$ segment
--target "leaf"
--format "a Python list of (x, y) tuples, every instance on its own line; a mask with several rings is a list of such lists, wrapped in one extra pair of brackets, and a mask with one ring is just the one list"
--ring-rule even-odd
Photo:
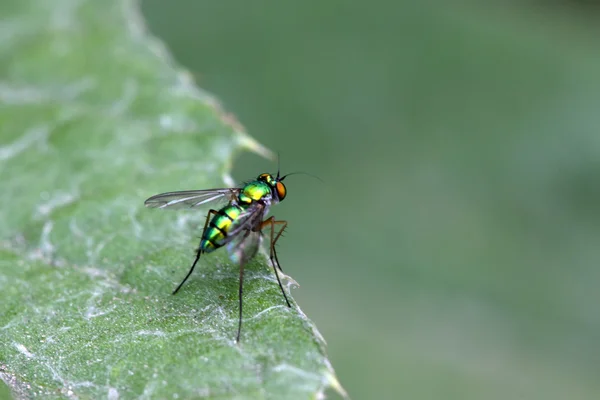
[(273, 273), (262, 256), (247, 265), (242, 342), (236, 345), (238, 269), (222, 250), (206, 256), (177, 297), (169, 293), (189, 269), (205, 215), (202, 211), (168, 212), (143, 208), (143, 199), (162, 191), (223, 186), (233, 155), (243, 149), (271, 155), (243, 132), (242, 128), (220, 110), (215, 100), (195, 87), (187, 73), (178, 69), (162, 46), (147, 34), (134, 1), (44, 0), (6, 0), (0, 3), (0, 100), (0, 221), (0, 376), (16, 397), (121, 398), (179, 398), (202, 397), (253, 398), (316, 398), (328, 387), (340, 389), (325, 353), (324, 342), (315, 327), (295, 304), (292, 310), (285, 306)]

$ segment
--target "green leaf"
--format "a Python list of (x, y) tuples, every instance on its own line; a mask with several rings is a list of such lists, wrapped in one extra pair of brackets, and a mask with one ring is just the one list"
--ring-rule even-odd
[(135, 2), (114, 0), (4, 0), (0, 5), (0, 166), (0, 375), (15, 397), (122, 398), (317, 398), (329, 386), (341, 391), (327, 358), (322, 337), (297, 306), (286, 307), (270, 267), (262, 255), (247, 266), (241, 343), (236, 345), (238, 269), (222, 250), (206, 256), (177, 297), (169, 293), (189, 269), (205, 215), (200, 211), (169, 212), (143, 208), (144, 199), (157, 192), (223, 186), (234, 154), (246, 148), (269, 157), (270, 153), (246, 135), (238, 124), (222, 112), (213, 98), (196, 88), (187, 74), (178, 68), (161, 45), (146, 33)]

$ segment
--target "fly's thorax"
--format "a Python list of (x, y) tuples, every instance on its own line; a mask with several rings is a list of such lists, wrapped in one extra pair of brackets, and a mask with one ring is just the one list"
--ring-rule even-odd
[(261, 200), (266, 201), (271, 201), (272, 197), (272, 190), (270, 186), (265, 182), (259, 181), (254, 181), (245, 185), (242, 190), (239, 196), (239, 201), (244, 204), (250, 204), (253, 202)]

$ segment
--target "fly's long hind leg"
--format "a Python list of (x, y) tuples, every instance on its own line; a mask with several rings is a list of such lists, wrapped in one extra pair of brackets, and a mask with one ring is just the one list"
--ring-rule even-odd
[[(240, 259), (239, 285), (239, 290), (238, 294), (239, 302), (239, 312), (238, 325), (238, 329), (236, 337), (236, 341), (238, 344), (240, 340), (241, 328), (242, 324), (243, 304), (243, 288), (244, 270), (246, 259), (242, 256)], [(242, 238), (240, 243), (243, 243), (250, 234), (253, 231), (247, 230), (244, 234), (243, 238)]]
[[(192, 273), (196, 265), (199, 260), (202, 253), (202, 250), (200, 246), (199, 246), (196, 257), (189, 271), (183, 280), (172, 293), (173, 295), (177, 293), (190, 276)], [(209, 210), (207, 214), (202, 236), (203, 237), (206, 230), (207, 226), (213, 215), (214, 215), (218, 213), (216, 210), (212, 209), (210, 210)]]
[[(276, 268), (283, 272), (279, 263), (276, 250), (275, 245), (277, 241), (281, 236), (287, 225), (287, 221), (281, 220), (275, 220), (274, 217), (270, 217), (261, 224), (261, 229), (270, 225), (271, 230), (270, 241), (270, 260), (273, 266), (274, 272), (277, 278), (278, 283), (287, 305), (291, 308), (290, 303), (284, 290), (278, 273)], [(275, 235), (275, 225), (282, 225), (279, 231)]]
[(236, 342), (239, 343), (240, 339), (241, 330), (242, 322), (242, 308), (243, 304), (242, 300), (243, 288), (244, 266), (245, 266), (243, 262), (240, 263), (239, 284), (239, 310), (238, 329), (236, 337)]

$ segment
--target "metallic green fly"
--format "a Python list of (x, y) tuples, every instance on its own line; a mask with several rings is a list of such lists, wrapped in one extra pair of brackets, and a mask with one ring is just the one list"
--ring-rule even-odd
[(173, 292), (177, 293), (192, 273), (202, 254), (212, 252), (221, 247), (226, 246), (232, 260), (240, 265), (239, 290), (239, 319), (236, 340), (239, 343), (242, 321), (242, 301), (244, 270), (245, 264), (257, 253), (263, 238), (263, 229), (270, 229), (270, 259), (282, 293), (287, 305), (291, 307), (290, 303), (283, 288), (276, 268), (283, 272), (279, 263), (275, 246), (277, 241), (281, 236), (287, 225), (287, 221), (277, 220), (272, 216), (265, 219), (271, 205), (284, 200), (286, 196), (286, 188), (282, 181), (291, 174), (280, 177), (279, 171), (276, 176), (268, 173), (263, 173), (253, 180), (238, 188), (228, 188), (171, 192), (159, 194), (148, 198), (145, 202), (146, 207), (176, 209), (197, 207), (221, 199), (226, 199), (229, 203), (218, 210), (210, 209), (207, 214), (200, 243), (195, 260), (186, 276)]

